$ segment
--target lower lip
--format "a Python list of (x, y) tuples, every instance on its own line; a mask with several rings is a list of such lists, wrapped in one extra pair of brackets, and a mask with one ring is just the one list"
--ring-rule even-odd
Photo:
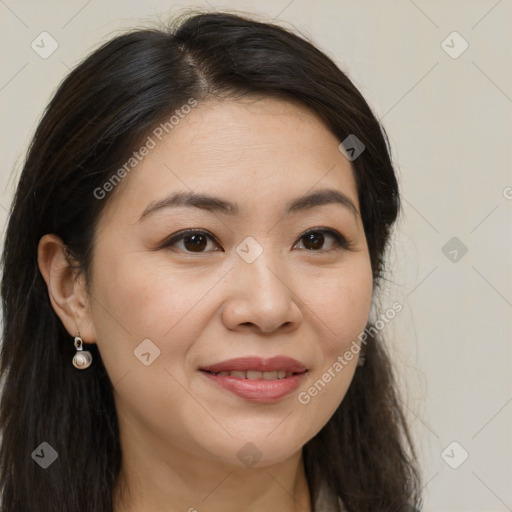
[(228, 376), (213, 375), (213, 374), (202, 370), (203, 374), (219, 386), (246, 400), (257, 402), (266, 403), (274, 402), (288, 395), (297, 389), (307, 372), (293, 375), (284, 379), (266, 380), (261, 379), (255, 380), (244, 379)]

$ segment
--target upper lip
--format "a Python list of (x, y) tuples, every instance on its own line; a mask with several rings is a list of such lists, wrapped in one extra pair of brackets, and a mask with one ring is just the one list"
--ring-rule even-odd
[(237, 358), (224, 361), (211, 365), (201, 367), (200, 369), (206, 371), (215, 373), (223, 371), (251, 371), (269, 372), (283, 370), (287, 372), (301, 373), (307, 370), (306, 366), (300, 362), (292, 358), (285, 356), (278, 356), (270, 358), (264, 358), (250, 356)]

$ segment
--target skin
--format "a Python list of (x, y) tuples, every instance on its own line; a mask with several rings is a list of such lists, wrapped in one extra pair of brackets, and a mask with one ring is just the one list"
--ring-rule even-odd
[[(255, 98), (200, 103), (145, 157), (106, 200), (95, 237), (90, 296), (86, 293), (84, 275), (73, 278), (59, 237), (46, 234), (39, 243), (39, 266), (47, 284), (52, 304), (71, 337), (79, 332), (86, 343), (96, 343), (114, 388), (124, 462), (115, 492), (115, 511), (146, 512), (311, 511), (310, 494), (304, 471), (302, 448), (327, 422), (343, 399), (356, 369), (356, 356), (306, 405), (299, 402), (298, 393), (307, 391), (350, 346), (367, 324), (373, 289), (370, 261), (351, 164), (338, 148), (339, 142), (315, 114), (302, 106), (281, 99)], [(310, 371), (295, 393), (270, 404), (250, 402), (216, 386), (197, 369), (202, 366), (245, 355), (268, 357), (285, 354), (304, 363)], [(238, 204), (242, 212), (237, 217), (191, 207), (163, 208), (138, 221), (147, 206), (176, 191), (191, 191), (218, 196)], [(284, 216), (283, 209), (286, 202), (321, 188), (333, 188), (347, 195), (358, 211), (336, 204), (323, 205)], [(209, 231), (216, 239), (203, 238), (202, 252), (195, 252), (190, 241), (177, 241), (173, 247), (160, 247), (171, 235), (189, 227)], [(313, 248), (302, 235), (308, 230), (320, 227), (336, 230), (351, 242), (351, 249), (339, 248), (329, 234)], [(263, 248), (261, 256), (248, 264), (235, 250), (249, 235)], [(161, 355), (146, 367), (133, 352), (147, 338), (159, 348)], [(256, 465), (248, 468), (236, 455), (250, 441), (262, 456)]]

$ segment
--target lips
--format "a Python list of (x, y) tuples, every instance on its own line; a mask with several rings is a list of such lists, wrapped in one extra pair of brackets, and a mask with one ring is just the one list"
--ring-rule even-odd
[(292, 393), (300, 384), (308, 371), (305, 365), (294, 359), (284, 356), (279, 356), (268, 359), (253, 357), (237, 358), (200, 368), (201, 372), (211, 381), (221, 388), (230, 392), (243, 399), (255, 402), (267, 403), (277, 401)]
[(208, 372), (214, 375), (225, 376), (229, 376), (241, 379), (256, 380), (262, 379), (263, 380), (274, 380), (278, 379), (280, 380), (294, 375), (294, 372), (287, 372), (286, 370), (268, 371), (263, 372), (259, 371), (250, 370), (246, 371), (230, 371)]
[(302, 373), (308, 370), (306, 366), (292, 358), (284, 356), (279, 356), (266, 359), (255, 357), (245, 357), (228, 360), (212, 365), (201, 367), (201, 370), (216, 374), (222, 372), (256, 372), (267, 373), (271, 372)]

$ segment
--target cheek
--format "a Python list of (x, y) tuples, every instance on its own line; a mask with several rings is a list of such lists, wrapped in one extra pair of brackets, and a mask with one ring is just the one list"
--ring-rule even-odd
[(365, 329), (370, 311), (373, 291), (373, 283), (370, 265), (361, 259), (361, 264), (330, 274), (328, 279), (317, 281), (323, 282), (323, 286), (313, 294), (309, 292), (310, 308), (314, 313), (316, 331), (320, 331), (317, 348), (317, 357), (318, 363), (302, 387), (297, 397), (303, 408), (302, 417), (310, 422), (310, 429), (317, 431), (328, 421), (343, 399), (350, 385), (357, 367), (360, 342), (358, 337)]
[[(99, 256), (95, 284), (94, 319), (97, 335), (97, 343), (106, 369), (114, 388), (119, 419), (128, 430), (132, 424), (142, 424), (148, 430), (159, 433), (169, 439), (183, 439), (187, 437), (184, 433), (186, 422), (181, 416), (200, 418), (203, 423), (208, 420), (203, 409), (183, 388), (187, 381), (184, 365), (188, 352), (199, 335), (203, 327), (199, 317), (202, 298), (212, 286), (210, 275), (191, 283), (188, 274), (163, 263), (150, 262), (147, 253), (128, 253), (123, 260)], [(193, 449), (192, 443), (188, 448)]]
[(95, 293), (103, 303), (97, 308), (99, 324), (108, 323), (108, 328), (121, 333), (122, 338), (128, 339), (133, 343), (148, 338), (158, 340), (171, 336), (172, 332), (180, 329), (182, 324), (191, 324), (189, 316), (200, 300), (212, 286), (206, 273), (204, 279), (196, 273), (190, 276), (186, 270), (175, 268), (159, 259), (148, 257), (147, 253), (128, 253), (123, 259), (104, 258), (97, 266)]
[[(174, 357), (178, 359), (182, 358), (187, 349), (187, 344), (194, 336), (193, 332), (184, 337), (182, 330), (186, 327), (194, 329), (189, 313), (193, 309), (197, 294), (201, 292), (201, 286), (187, 287), (178, 278), (176, 270), (171, 276), (171, 266), (151, 265), (147, 253), (126, 251), (121, 257), (116, 257), (112, 247), (106, 245), (96, 254), (93, 294), (93, 314), (98, 346), (103, 361), (113, 383), (128, 372), (132, 372), (130, 378), (155, 378), (155, 371), (162, 371), (164, 356), (167, 348), (163, 340), (172, 340)], [(151, 363), (147, 367), (144, 363), (149, 359)], [(149, 350), (150, 356), (144, 356)]]
[[(312, 277), (318, 283), (314, 289), (304, 287), (302, 294), (308, 306), (312, 311), (314, 320), (322, 334), (324, 352), (332, 354), (340, 351), (364, 330), (370, 312), (373, 290), (373, 284), (370, 266), (362, 257), (359, 263), (336, 271), (328, 270), (323, 277)], [(310, 279), (305, 282), (311, 283)]]

